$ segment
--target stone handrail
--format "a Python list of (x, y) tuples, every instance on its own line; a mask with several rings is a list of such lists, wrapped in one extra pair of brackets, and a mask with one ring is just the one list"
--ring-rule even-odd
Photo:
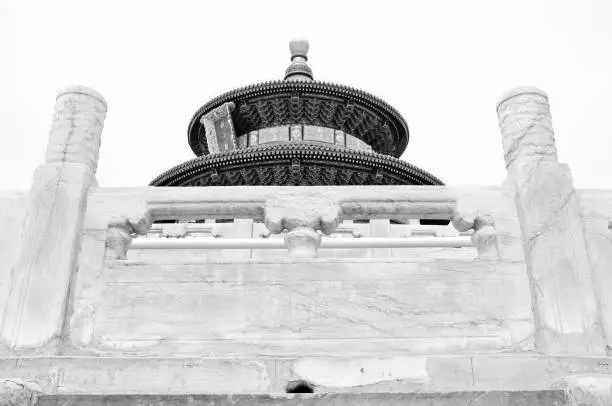
[(291, 257), (315, 257), (321, 242), (321, 236), (334, 233), (343, 220), (368, 218), (373, 219), (447, 219), (460, 226), (460, 231), (475, 230), (472, 239), (479, 252), (479, 256), (489, 258), (497, 256), (495, 248), (496, 240), (492, 223), (483, 217), (465, 218), (457, 210), (457, 199), (452, 190), (446, 187), (430, 186), (376, 186), (367, 188), (357, 187), (321, 187), (304, 188), (296, 187), (224, 187), (200, 189), (196, 188), (148, 188), (140, 190), (132, 208), (125, 208), (134, 215), (118, 212), (108, 222), (107, 246), (115, 259), (127, 259), (127, 250), (134, 235), (146, 235), (154, 221), (171, 219), (186, 220), (197, 218), (249, 218), (263, 221), (271, 234), (279, 234), (285, 232), (284, 243)]

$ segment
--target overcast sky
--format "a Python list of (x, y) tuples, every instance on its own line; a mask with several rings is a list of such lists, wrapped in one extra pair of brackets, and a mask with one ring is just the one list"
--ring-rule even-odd
[(360, 88), (386, 100), (407, 119), (411, 135), (404, 159), (432, 173), (450, 185), (498, 185), (504, 180), (505, 170), (495, 107), (499, 96), (513, 87), (535, 84), (549, 94), (560, 160), (571, 165), (577, 188), (612, 188), (612, 0), (562, 0), (332, 1), (170, 1), (0, 0), (0, 189), (28, 189), (34, 169), (43, 162), (56, 93), (66, 85), (81, 84), (97, 89), (110, 104), (101, 143), (98, 179), (101, 186), (143, 186), (168, 168), (194, 157), (187, 143), (187, 125), (193, 113), (210, 99), (231, 89), (260, 81), (282, 79), (289, 62), (288, 41), (293, 38), (310, 39), (309, 63), (317, 80), (332, 81)]

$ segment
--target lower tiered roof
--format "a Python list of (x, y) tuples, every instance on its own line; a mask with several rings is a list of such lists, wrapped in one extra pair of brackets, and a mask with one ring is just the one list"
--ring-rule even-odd
[(367, 151), (357, 151), (337, 146), (302, 142), (291, 142), (262, 145), (216, 154), (201, 156), (181, 164), (163, 173), (151, 182), (150, 186), (239, 186), (244, 185), (257, 186), (288, 185), (302, 186), (331, 185), (442, 185), (442, 181), (431, 174), (408, 163), (391, 156)]

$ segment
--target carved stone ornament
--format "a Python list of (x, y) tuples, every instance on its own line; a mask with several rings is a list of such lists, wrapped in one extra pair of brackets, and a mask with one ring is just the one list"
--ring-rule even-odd
[(124, 218), (115, 219), (109, 222), (106, 240), (106, 257), (111, 259), (122, 260), (127, 260), (127, 251), (135, 235), (146, 235), (151, 226), (151, 221), (146, 218), (146, 217), (134, 222)]
[(332, 234), (341, 222), (341, 208), (337, 202), (322, 195), (318, 196), (281, 195), (266, 201), (264, 222), (271, 234), (277, 234), (286, 230), (285, 244), (289, 251), (289, 257), (316, 257), (318, 249), (321, 243), (321, 234)]
[(479, 259), (495, 259), (499, 257), (499, 252), (497, 232), (494, 226), (494, 222), (491, 216), (487, 214), (478, 214), (472, 218), (464, 218), (460, 213), (455, 212), (451, 221), (454, 227), (460, 232), (465, 232), (470, 230), (474, 230), (471, 239), (477, 250)]

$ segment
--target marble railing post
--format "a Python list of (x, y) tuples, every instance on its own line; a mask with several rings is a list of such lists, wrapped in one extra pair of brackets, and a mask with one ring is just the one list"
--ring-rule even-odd
[(0, 340), (11, 348), (17, 349), (47, 347), (53, 352), (61, 337), (65, 314), (76, 269), (89, 187), (94, 184), (100, 145), (100, 139), (107, 108), (106, 102), (96, 91), (83, 87), (69, 87), (58, 94), (44, 163), (36, 169), (29, 195), (28, 205), (23, 227), (18, 258), (11, 273), (6, 308), (0, 310)]
[(535, 341), (537, 350), (546, 354), (605, 354), (605, 349), (591, 274), (579, 204), (576, 195), (569, 167), (558, 162), (547, 94), (536, 88), (520, 88), (506, 94), (499, 102), (497, 109), (508, 174), (506, 184), (515, 186), (517, 209), (522, 231), (526, 263), (530, 279), (536, 331)]

